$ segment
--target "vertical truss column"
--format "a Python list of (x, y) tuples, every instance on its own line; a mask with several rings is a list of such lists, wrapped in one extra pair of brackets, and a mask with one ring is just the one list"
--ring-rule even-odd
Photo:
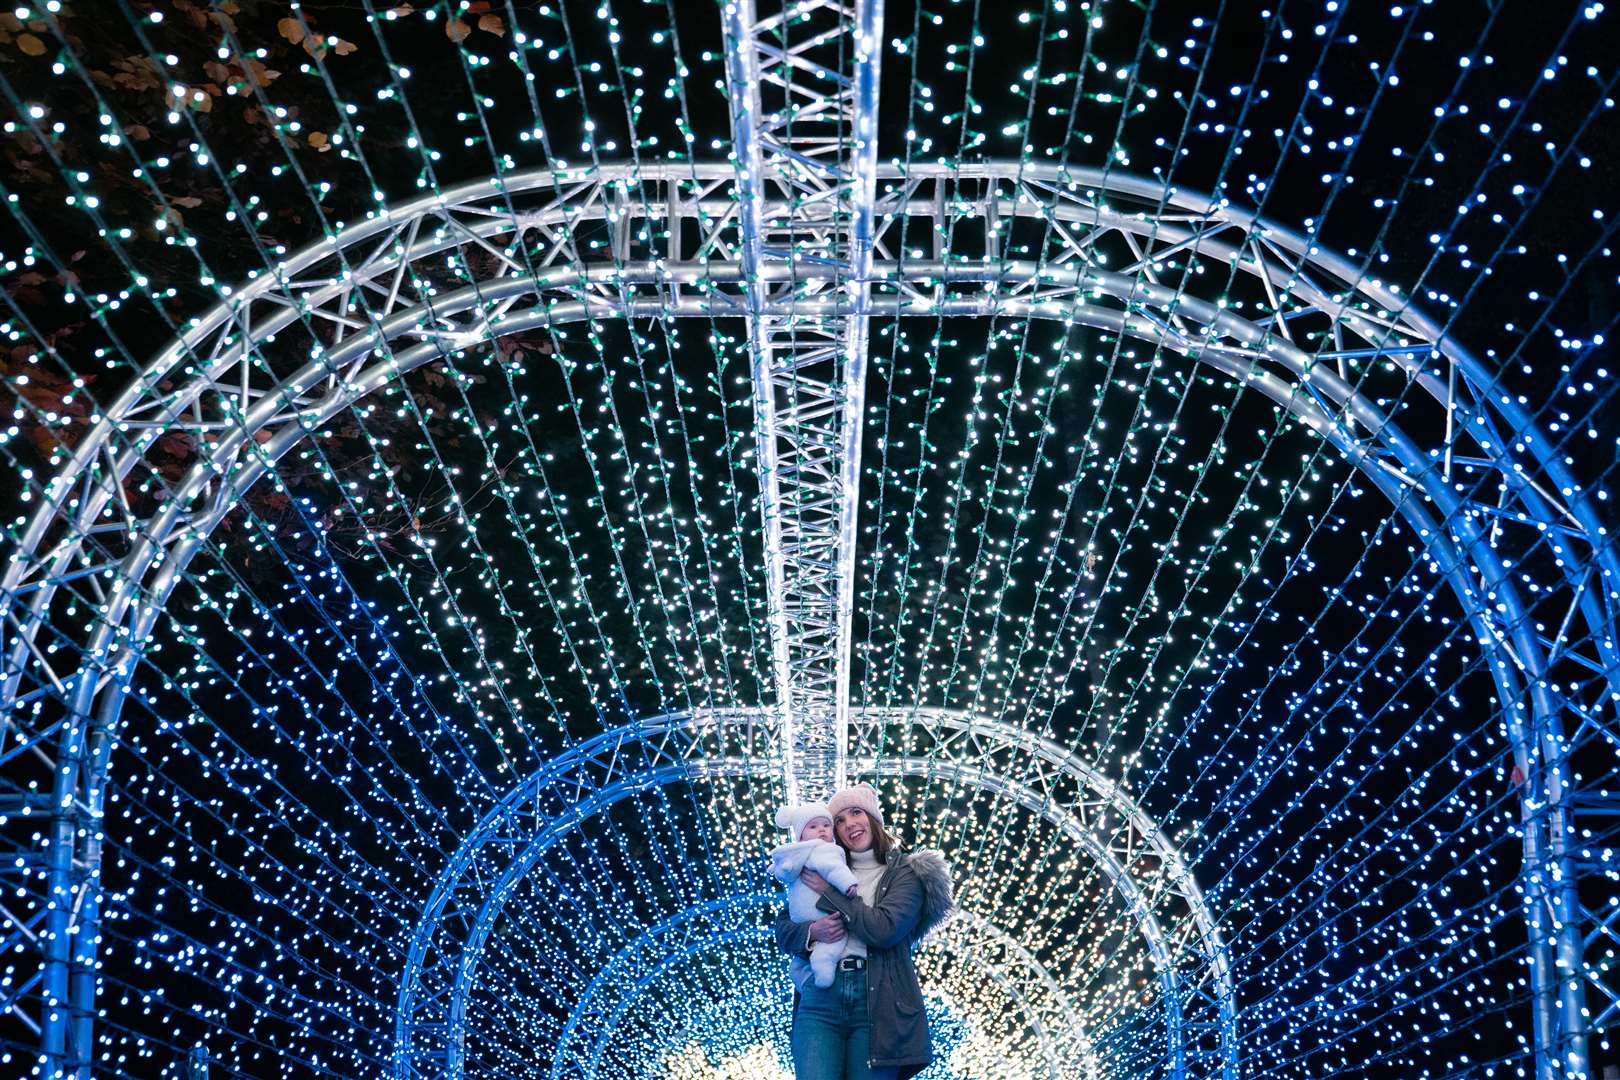
[[(742, 267), (747, 279), (747, 312), (766, 551), (769, 616), (789, 800), (824, 798), (843, 783), (848, 704), (856, 522), (870, 299), (882, 0), (788, 0), (760, 19), (754, 0), (726, 0), (724, 8)], [(794, 301), (836, 299), (832, 314), (798, 314)], [(767, 287), (760, 270), (773, 261), (788, 265), (787, 281)], [(775, 186), (781, 198), (767, 200), (767, 186)]]

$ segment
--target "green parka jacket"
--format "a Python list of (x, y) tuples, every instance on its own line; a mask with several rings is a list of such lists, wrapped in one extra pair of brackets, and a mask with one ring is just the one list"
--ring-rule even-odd
[[(891, 852), (876, 891), (876, 903), (872, 906), (828, 888), (816, 905), (822, 912), (843, 914), (846, 931), (867, 944), (867, 998), (870, 1023), (871, 1068), (897, 1068), (899, 1080), (906, 1080), (926, 1068), (932, 1059), (928, 1027), (919, 983), (912, 959), (912, 946), (917, 937), (925, 900), (923, 885), (916, 871), (909, 865), (910, 855), (897, 849)], [(779, 945), (788, 955), (809, 959), (808, 923), (793, 922), (785, 907), (778, 915), (773, 928)], [(793, 1004), (796, 1013), (799, 995), (796, 989)]]

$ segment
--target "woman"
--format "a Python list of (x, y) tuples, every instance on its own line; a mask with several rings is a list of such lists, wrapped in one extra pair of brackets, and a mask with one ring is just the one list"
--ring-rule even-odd
[(795, 922), (784, 908), (774, 923), (778, 944), (788, 955), (807, 960), (812, 942), (849, 939), (833, 985), (822, 989), (809, 979), (796, 991), (790, 1040), (796, 1080), (906, 1080), (927, 1067), (932, 1057), (922, 997), (911, 954), (913, 945), (948, 913), (951, 907), (949, 870), (937, 852), (904, 853), (884, 825), (875, 790), (864, 784), (838, 792), (829, 802), (836, 842), (845, 849), (859, 886), (854, 899), (841, 894), (812, 871), (804, 871), (799, 880), (821, 895), (816, 907), (830, 914), (812, 923)]

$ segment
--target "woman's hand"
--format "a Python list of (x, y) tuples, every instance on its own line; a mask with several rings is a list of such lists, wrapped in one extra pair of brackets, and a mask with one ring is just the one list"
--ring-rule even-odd
[(804, 869), (799, 876), (800, 882), (819, 894), (823, 893), (829, 885), (824, 878), (812, 870)]
[(835, 913), (822, 918), (809, 925), (809, 937), (811, 941), (824, 942), (835, 942), (845, 937), (847, 932), (843, 925), (841, 916)]

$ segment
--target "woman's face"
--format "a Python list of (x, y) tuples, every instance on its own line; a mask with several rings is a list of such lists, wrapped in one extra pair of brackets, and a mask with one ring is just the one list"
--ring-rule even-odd
[(869, 816), (863, 808), (851, 807), (838, 812), (835, 822), (835, 830), (838, 842), (848, 850), (854, 852), (866, 851), (872, 847), (875, 839)]

